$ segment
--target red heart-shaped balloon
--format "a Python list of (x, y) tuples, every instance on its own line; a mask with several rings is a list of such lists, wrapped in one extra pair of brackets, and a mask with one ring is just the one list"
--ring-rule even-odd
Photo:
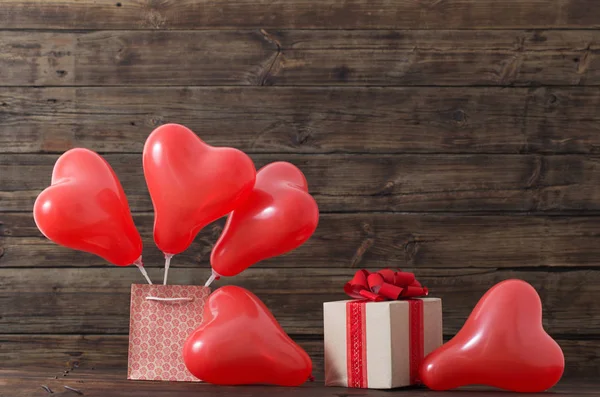
[(292, 164), (285, 162), (275, 162), (264, 167), (257, 173), (255, 185), (248, 199), (232, 212), (221, 235), (212, 252), (211, 259), (212, 268), (220, 276), (234, 276), (259, 261), (288, 252), (304, 243), (314, 232), (318, 223), (319, 213), (317, 204), (308, 191), (308, 185), (302, 172)]
[(77, 148), (68, 151), (59, 158), (54, 167), (50, 186), (39, 195), (34, 206), (34, 219), (41, 232), (52, 241), (67, 247), (96, 254), (114, 264), (124, 266), (132, 264), (142, 255), (142, 241), (132, 219), (126, 196), (118, 179), (111, 167), (104, 159), (94, 152), (86, 149)]
[(232, 148), (217, 148), (207, 145), (186, 127), (176, 124), (166, 124), (154, 130), (147, 139), (143, 153), (143, 163), (144, 173), (155, 211), (154, 238), (158, 247), (166, 254), (177, 254), (187, 249), (197, 234), (204, 226), (229, 213), (248, 197), (255, 182), (256, 172), (253, 162), (245, 153)]
[(198, 378), (209, 383), (224, 385), (259, 384), (270, 384), (284, 386), (298, 386), (305, 382), (310, 376), (312, 369), (312, 361), (305, 351), (292, 340), (282, 329), (265, 305), (252, 293), (240, 287), (234, 286), (225, 286), (212, 293), (205, 305), (204, 312), (204, 322), (186, 340), (183, 350), (184, 361), (189, 371)]
[(546, 390), (556, 384), (561, 377), (564, 370), (564, 356), (559, 346), (544, 330), (542, 324), (542, 308), (539, 296), (531, 285), (521, 280), (507, 280), (492, 287), (480, 300), (462, 328), (454, 338), (427, 356), (420, 367), (421, 380), (428, 387), (435, 390), (446, 390), (466, 385), (481, 384), (518, 392), (538, 392)]

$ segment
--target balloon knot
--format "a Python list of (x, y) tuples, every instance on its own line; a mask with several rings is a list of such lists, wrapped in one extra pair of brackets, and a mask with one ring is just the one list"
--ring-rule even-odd
[(308, 379), (310, 382), (314, 382), (315, 380), (314, 376), (311, 374)]

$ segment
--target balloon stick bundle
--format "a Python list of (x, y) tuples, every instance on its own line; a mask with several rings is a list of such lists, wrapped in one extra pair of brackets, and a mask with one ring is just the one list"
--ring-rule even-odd
[(171, 124), (159, 127), (149, 136), (144, 147), (143, 164), (145, 176), (155, 211), (154, 240), (166, 257), (164, 284), (167, 278), (171, 258), (188, 248), (198, 233), (207, 225), (228, 214), (228, 219), (224, 229), (212, 252), (211, 258), (212, 274), (205, 286), (221, 276), (235, 276), (253, 264), (265, 259), (283, 254), (303, 244), (315, 231), (319, 216), (317, 204), (308, 192), (307, 182), (301, 171), (292, 164), (284, 162), (271, 163), (257, 172), (251, 159), (244, 153), (236, 149), (211, 147), (199, 139), (191, 130), (179, 125)]
[[(244, 152), (231, 148), (213, 147), (205, 143), (186, 127), (176, 124), (168, 124), (155, 129), (147, 139), (143, 152), (143, 169), (155, 212), (154, 229), (154, 242), (165, 255), (165, 268), (163, 284), (167, 284), (169, 268), (173, 257), (187, 249), (201, 230), (207, 225), (224, 216), (229, 215), (224, 229), (211, 254), (212, 274), (205, 286), (222, 276), (234, 276), (259, 261), (289, 252), (304, 243), (316, 230), (319, 214), (317, 204), (309, 193), (306, 179), (300, 170), (290, 163), (278, 162), (268, 164), (257, 172), (251, 159)], [(152, 283), (142, 263), (142, 240), (134, 224), (128, 202), (120, 182), (112, 168), (101, 156), (87, 149), (77, 148), (66, 152), (57, 160), (52, 174), (51, 185), (38, 196), (34, 206), (34, 219), (41, 232), (49, 239), (63, 246), (95, 254), (118, 266), (136, 265), (150, 285)]]
[[(166, 258), (163, 285), (167, 284), (170, 265), (174, 256), (188, 249), (199, 232), (212, 222), (228, 214), (226, 225), (211, 254), (212, 273), (206, 284), (207, 288), (215, 279), (224, 276), (235, 276), (259, 261), (289, 252), (304, 243), (316, 231), (319, 215), (317, 204), (309, 193), (306, 179), (300, 170), (290, 163), (278, 162), (268, 164), (257, 172), (251, 158), (237, 149), (211, 147), (199, 139), (192, 131), (181, 125), (169, 124), (155, 129), (147, 139), (143, 152), (143, 170), (154, 208), (154, 241)], [(221, 287), (212, 294), (204, 307), (204, 320), (190, 336), (182, 354), (172, 336), (178, 329), (169, 329), (169, 357), (181, 357), (191, 374), (206, 381), (220, 384), (265, 383), (292, 386), (305, 382), (310, 375), (312, 364), (306, 352), (286, 335), (268, 309), (256, 296), (241, 287)], [(95, 254), (118, 266), (137, 265), (148, 283), (152, 283), (142, 263), (142, 240), (134, 224), (128, 202), (120, 182), (110, 165), (95, 152), (80, 148), (70, 150), (61, 156), (55, 165), (50, 186), (39, 195), (34, 206), (34, 216), (37, 226), (46, 237), (63, 246)], [(190, 299), (146, 296), (144, 300), (179, 301)], [(237, 368), (238, 377), (230, 374), (233, 367)]]

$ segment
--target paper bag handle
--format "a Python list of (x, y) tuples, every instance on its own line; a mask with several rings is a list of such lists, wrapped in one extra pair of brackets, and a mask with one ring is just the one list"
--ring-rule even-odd
[(161, 301), (186, 301), (190, 302), (194, 300), (194, 298), (192, 297), (169, 298), (157, 297), (153, 296), (150, 296), (146, 297), (146, 300)]

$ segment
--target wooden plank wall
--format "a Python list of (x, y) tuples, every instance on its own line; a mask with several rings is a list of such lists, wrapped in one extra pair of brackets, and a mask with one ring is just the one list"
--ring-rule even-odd
[[(342, 286), (358, 268), (398, 267), (416, 272), (434, 295), (444, 298), (444, 333), (451, 338), (485, 290), (505, 278), (526, 279), (539, 290), (545, 311), (544, 325), (566, 351), (567, 376), (598, 376), (600, 341), (600, 2), (593, 0), (281, 0), (0, 0), (0, 368), (113, 368), (125, 374), (130, 283), (142, 281), (136, 269), (115, 269), (96, 257), (58, 247), (40, 236), (30, 214), (35, 197), (49, 182), (54, 160), (69, 147), (84, 146), (102, 153), (113, 166), (124, 185), (145, 243), (144, 255), (153, 279), (161, 278), (162, 259), (151, 238), (153, 214), (141, 168), (141, 149), (150, 130), (166, 122), (186, 123), (210, 144), (233, 146), (248, 152), (259, 166), (277, 160), (288, 160), (304, 170), (323, 214), (317, 233), (305, 246), (284, 257), (267, 260), (234, 279), (219, 281), (249, 287), (267, 303), (286, 330), (314, 355), (317, 377), (322, 377), (322, 301), (343, 299)], [(222, 220), (204, 230), (189, 250), (173, 259), (172, 283), (202, 283), (209, 274), (208, 254), (223, 225)]]

